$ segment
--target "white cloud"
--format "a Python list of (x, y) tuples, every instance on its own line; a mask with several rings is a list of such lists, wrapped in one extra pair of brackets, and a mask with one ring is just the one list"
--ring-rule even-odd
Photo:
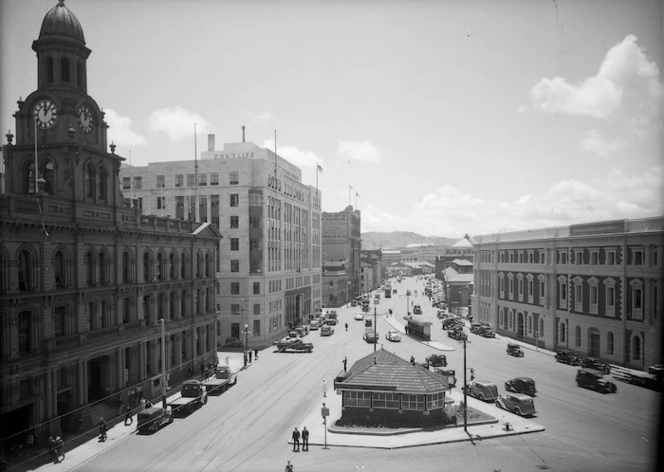
[[(305, 151), (293, 146), (289, 146), (279, 145), (277, 151), (278, 155), (282, 157), (294, 165), (301, 168), (315, 168), (317, 163), (323, 166), (324, 161), (316, 154), (312, 151)], [(266, 140), (263, 143), (262, 147), (274, 150), (274, 141)]]
[(540, 195), (524, 195), (517, 200), (518, 206), (501, 200), (485, 200), (451, 186), (439, 187), (416, 204), (406, 217), (387, 214), (372, 206), (362, 210), (362, 231), (390, 231), (396, 228), (422, 234), (455, 237), (461, 237), (465, 232), (473, 235), (493, 233), (502, 231), (540, 228), (586, 222), (628, 218), (641, 218), (663, 214), (662, 195), (662, 183), (664, 172), (660, 165), (638, 175), (627, 175), (615, 167), (606, 174), (587, 183), (574, 180), (564, 180), (556, 183)]
[(583, 115), (601, 119), (612, 119), (621, 110), (627, 114), (646, 115), (649, 122), (656, 119), (661, 113), (662, 84), (658, 66), (647, 57), (644, 50), (637, 45), (637, 38), (633, 35), (627, 35), (622, 42), (612, 47), (607, 53), (596, 75), (587, 78), (579, 84), (570, 84), (563, 77), (542, 78), (530, 91), (535, 109), (551, 113), (564, 113), (574, 115)]
[(274, 116), (272, 112), (266, 111), (264, 112), (260, 112), (256, 114), (251, 117), (254, 122), (264, 123), (268, 122), (272, 122), (276, 121)]
[(609, 139), (603, 136), (597, 129), (593, 129), (588, 133), (587, 137), (583, 140), (582, 145), (583, 150), (590, 151), (602, 156), (606, 156), (619, 149), (624, 147), (627, 144), (621, 138)]
[(205, 134), (211, 132), (211, 127), (208, 121), (201, 116), (193, 112), (184, 109), (178, 106), (157, 109), (152, 112), (148, 118), (149, 129), (154, 132), (166, 134), (172, 142), (179, 141), (186, 138), (193, 138), (195, 123), (197, 133)]
[(526, 112), (526, 107), (523, 105), (519, 105), (517, 109), (518, 113), (520, 113), (521, 114)]
[(132, 122), (130, 118), (121, 116), (111, 109), (106, 109), (104, 119), (109, 126), (108, 133), (108, 140), (118, 146), (129, 148), (135, 146), (139, 146), (148, 144), (147, 139), (143, 136), (132, 130)]
[(381, 161), (381, 153), (377, 147), (369, 141), (339, 141), (337, 149), (338, 155), (345, 160), (353, 160), (377, 163)]

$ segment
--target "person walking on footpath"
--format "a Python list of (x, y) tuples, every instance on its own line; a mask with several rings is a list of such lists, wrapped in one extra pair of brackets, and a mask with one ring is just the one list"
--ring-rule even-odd
[(56, 446), (56, 442), (54, 438), (51, 436), (49, 436), (48, 441), (48, 445), (49, 453), (53, 458), (54, 463), (58, 463), (59, 462), (57, 454)]
[(252, 352), (250, 349), (248, 354), (249, 356), (249, 363), (253, 362), (252, 361)]
[[(125, 426), (129, 426), (133, 423), (133, 419), (132, 408), (128, 405), (126, 405), (125, 410), (125, 423), (124, 421)], [(130, 422), (129, 423), (129, 424), (126, 423)]]
[(293, 465), (289, 459), (285, 468), (285, 472), (293, 472)]
[(344, 371), (345, 372), (347, 372), (347, 357), (345, 356), (343, 361)]
[(144, 394), (141, 394), (140, 401), (141, 406), (141, 410), (145, 410), (147, 401), (146, 400), (143, 395)]
[(296, 452), (300, 452), (300, 433), (297, 428), (296, 426), (292, 434), (293, 444), (293, 451)]
[(100, 434), (99, 441), (101, 442), (105, 442), (107, 438), (107, 429), (108, 429), (104, 418), (102, 416), (100, 419), (100, 424), (99, 428)]
[(62, 461), (64, 461), (65, 456), (63, 452), (64, 445), (64, 441), (62, 440), (60, 436), (57, 436), (55, 440), (55, 456), (56, 454), (55, 462), (58, 463)]
[(302, 431), (302, 450), (305, 451), (309, 451), (309, 432), (305, 426)]
[(258, 357), (259, 351), (257, 347), (254, 352), (255, 361), (256, 360), (258, 360)]

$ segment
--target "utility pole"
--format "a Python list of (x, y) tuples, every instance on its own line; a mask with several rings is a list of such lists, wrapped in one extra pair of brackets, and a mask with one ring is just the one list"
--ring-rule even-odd
[(376, 338), (376, 342), (374, 342), (374, 352), (376, 352), (376, 347), (378, 339), (377, 322), (377, 311), (375, 305), (374, 307), (374, 330)]
[(166, 394), (167, 390), (166, 358), (165, 332), (165, 322), (164, 318), (160, 318), (161, 332), (161, 349), (162, 371), (161, 379), (162, 387), (162, 406), (165, 410), (167, 406)]
[(463, 341), (463, 362), (464, 372), (463, 385), (464, 383), (463, 390), (463, 395), (464, 401), (463, 399), (464, 409), (463, 413), (464, 415), (464, 430), (466, 434), (468, 433), (467, 428), (467, 389), (466, 370), (467, 372), (466, 363), (466, 339), (462, 339)]

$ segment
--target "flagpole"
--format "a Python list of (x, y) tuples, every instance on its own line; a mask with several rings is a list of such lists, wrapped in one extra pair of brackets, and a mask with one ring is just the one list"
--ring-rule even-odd
[(34, 122), (35, 144), (35, 160), (34, 164), (35, 168), (34, 177), (34, 187), (35, 191), (34, 192), (36, 196), (38, 193), (38, 149), (37, 126), (37, 117), (35, 117)]
[(198, 171), (197, 156), (196, 127), (196, 123), (194, 123), (194, 142), (195, 164), (195, 200), (194, 204), (195, 208), (194, 209), (195, 221), (198, 222), (200, 221), (199, 217), (198, 198), (198, 190), (199, 192), (198, 183)]

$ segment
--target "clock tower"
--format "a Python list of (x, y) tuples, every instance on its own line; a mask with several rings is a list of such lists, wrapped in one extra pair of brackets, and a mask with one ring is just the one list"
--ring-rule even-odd
[(107, 150), (107, 125), (104, 120), (104, 114), (95, 101), (87, 92), (87, 60), (91, 52), (86, 46), (82, 27), (78, 19), (67, 7), (64, 0), (59, 0), (58, 4), (45, 14), (38, 38), (31, 45), (37, 56), (38, 78), (37, 90), (18, 102), (18, 111), (14, 114), (16, 125), (16, 143), (12, 144), (13, 137), (8, 133), (8, 145), (3, 146), (6, 163), (6, 193), (11, 194), (62, 197), (86, 204), (108, 206), (125, 205), (119, 188), (118, 173), (122, 159), (114, 153), (115, 146), (111, 145), (111, 154)]

